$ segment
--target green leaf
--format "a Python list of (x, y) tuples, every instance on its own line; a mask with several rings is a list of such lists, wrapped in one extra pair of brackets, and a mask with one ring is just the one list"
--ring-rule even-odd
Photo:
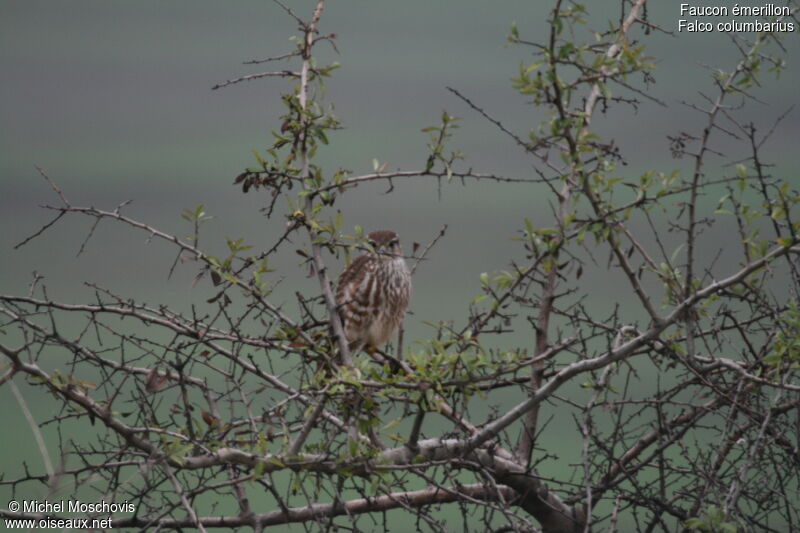
[(675, 261), (678, 255), (684, 246), (683, 242), (682, 244), (681, 244), (677, 247), (671, 255), (670, 260), (670, 262), (674, 264)]
[(402, 419), (402, 417), (395, 419), (391, 421), (382, 428), (382, 431), (386, 431), (391, 429), (395, 427), (401, 423)]
[(265, 458), (271, 463), (281, 468), (285, 468), (285, 463), (284, 463), (279, 459), (275, 456), (270, 455)]
[(476, 295), (474, 299), (472, 300), (472, 304), (475, 305), (479, 303), (481, 301), (486, 298), (486, 294), (481, 293), (481, 294)]
[(525, 218), (525, 228), (528, 232), (529, 233), (533, 233), (533, 222), (531, 222), (529, 218)]

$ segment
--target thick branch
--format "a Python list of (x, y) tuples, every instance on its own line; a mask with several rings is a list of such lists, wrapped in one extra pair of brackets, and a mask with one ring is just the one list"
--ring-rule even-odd
[(711, 284), (696, 292), (675, 308), (662, 322), (652, 325), (648, 330), (614, 350), (597, 357), (576, 362), (562, 369), (531, 396), (494, 421), (488, 424), (476, 435), (470, 438), (470, 449), (473, 449), (496, 437), (500, 432), (548, 397), (564, 383), (578, 374), (603, 367), (613, 362), (622, 360), (633, 354), (636, 350), (653, 341), (668, 327), (679, 321), (687, 309), (725, 288), (739, 283), (752, 273), (762, 268), (773, 260), (791, 252), (800, 254), (800, 246), (776, 248), (758, 260), (751, 263), (732, 276)]
[[(502, 486), (495, 488), (476, 484), (447, 488), (429, 487), (422, 490), (390, 493), (370, 498), (358, 498), (342, 503), (317, 503), (306, 506), (247, 516), (199, 517), (196, 522), (191, 518), (150, 520), (146, 517), (137, 517), (117, 519), (113, 521), (113, 528), (146, 528), (171, 529), (194, 528), (199, 524), (207, 528), (265, 527), (293, 523), (304, 522), (340, 516), (347, 516), (387, 511), (400, 508), (419, 508), (439, 504), (461, 501), (465, 496), (477, 500), (489, 502), (514, 500), (516, 494), (510, 487)], [(0, 509), (0, 516), (12, 519), (44, 519), (46, 515), (15, 513)]]

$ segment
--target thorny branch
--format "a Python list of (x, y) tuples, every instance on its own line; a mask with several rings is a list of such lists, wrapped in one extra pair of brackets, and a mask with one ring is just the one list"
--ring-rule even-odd
[[(198, 245), (203, 209), (188, 213), (194, 235), (187, 241), (124, 214), (125, 203), (112, 210), (74, 205), (41, 169), (60, 204), (43, 206), (55, 217), (16, 246), (29, 245), (72, 216), (93, 220), (82, 250), (100, 223), (124, 224), (176, 248), (173, 268), (196, 268), (196, 289), (215, 293), (203, 304), (180, 310), (160, 302), (150, 305), (88, 283), (93, 299), (85, 304), (53, 300), (38, 273), (26, 296), (0, 295), (0, 353), (6, 361), (0, 384), (13, 387), (23, 408), (30, 392), (46, 392), (58, 408), (37, 426), (27, 413), (47, 467), (0, 480), (13, 496), (32, 484), (60, 490), (68, 483), (87, 494), (135, 502), (136, 514), (114, 517), (114, 527), (153, 529), (263, 528), (296, 522), (323, 531), (346, 527), (388, 530), (397, 513), (412, 517), (418, 530), (446, 531), (440, 507), (459, 508), (464, 530), (563, 533), (597, 530), (671, 531), (734, 524), (754, 530), (795, 529), (800, 520), (795, 487), (798, 473), (800, 323), (797, 207), (800, 195), (764, 158), (754, 124), (741, 124), (725, 102), (733, 95), (749, 99), (762, 63), (782, 65), (766, 51), (778, 36), (763, 33), (739, 48), (742, 57), (730, 73), (714, 73), (718, 94), (693, 107), (707, 117), (702, 132), (671, 136), (673, 155), (692, 158), (690, 174), (617, 175), (622, 149), (592, 131), (596, 118), (647, 95), (633, 79), (654, 67), (634, 38), (636, 28), (661, 29), (647, 14), (645, 0), (622, 1), (618, 26), (584, 44), (577, 41), (585, 7), (567, 0), (555, 1), (547, 43), (533, 43), (513, 29), (509, 41), (533, 49), (537, 60), (521, 69), (514, 88), (551, 113), (542, 128), (520, 136), (455, 88), (450, 91), (505, 134), (533, 161), (533, 177), (512, 177), (458, 168), (459, 154), (443, 155), (453, 118), (446, 114), (434, 134), (427, 169), (327, 174), (313, 162), (316, 148), (339, 123), (321, 103), (321, 82), (333, 68), (315, 63), (314, 44), (336, 38), (318, 33), (325, 1), (316, 0), (308, 21), (282, 2), (276, 2), (300, 27), (296, 50), (248, 63), (298, 59), (300, 68), (241, 76), (214, 88), (263, 77), (288, 78), (297, 84), (282, 100), (288, 108), (270, 159), (236, 179), (245, 188), (270, 192), (269, 217), (282, 196), (289, 202), (284, 233), (271, 248), (251, 255), (235, 241), (229, 258), (215, 257)], [(526, 259), (480, 278), (481, 291), (464, 322), (441, 320), (430, 336), (398, 350), (400, 372), (392, 373), (349, 351), (333, 296), (329, 257), (358, 248), (359, 240), (325, 218), (338, 197), (365, 183), (413, 178), (522, 184), (551, 201), (551, 225), (528, 220), (519, 238)], [(296, 291), (297, 311), (276, 302), (265, 261), (287, 250), (295, 231), (308, 237), (301, 265), (311, 268), (320, 288), (313, 295)], [(745, 145), (748, 158), (720, 164), (720, 176), (709, 178), (721, 151), (713, 144), (718, 130)], [(596, 279), (619, 278), (633, 304), (609, 303), (603, 289), (584, 280), (590, 270)], [(576, 420), (570, 442), (550, 434), (548, 416)], [(716, 225), (738, 236), (737, 251), (726, 250), (705, 232)], [(60, 465), (49, 458), (40, 427), (51, 427), (59, 436)], [(446, 225), (416, 257), (414, 269), (445, 234)], [(718, 210), (710, 213), (700, 198), (722, 192)], [(0, 510), (2, 517), (41, 519), (43, 515)], [(239, 514), (226, 514), (208, 501), (233, 503)]]

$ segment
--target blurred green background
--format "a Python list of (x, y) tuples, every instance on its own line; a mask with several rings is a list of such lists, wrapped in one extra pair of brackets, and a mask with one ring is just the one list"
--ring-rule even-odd
[[(259, 249), (269, 248), (281, 231), (281, 217), (269, 221), (258, 212), (267, 197), (257, 194), (244, 195), (230, 183), (243, 168), (253, 164), (251, 150), (264, 149), (283, 109), (278, 96), (289, 88), (287, 82), (269, 78), (212, 91), (214, 84), (244, 74), (271, 70), (273, 65), (244, 66), (241, 62), (291, 51), (289, 37), (298, 33), (292, 20), (269, 0), (226, 3), (205, 0), (157, 2), (3, 0), (0, 11), (0, 292), (24, 294), (34, 270), (45, 277), (51, 298), (74, 302), (92, 298), (83, 282), (92, 281), (145, 301), (165, 301), (182, 309), (209, 296), (207, 287), (191, 288), (191, 266), (167, 281), (173, 250), (126, 228), (102, 223), (83, 256), (75, 257), (92, 221), (70, 217), (19, 251), (12, 246), (40, 227), (50, 215), (36, 205), (58, 201), (33, 165), (43, 168), (74, 204), (109, 208), (132, 199), (126, 213), (168, 232), (185, 235), (190, 229), (180, 218), (180, 210), (202, 204), (215, 219), (205, 227), (200, 246), (221, 254), (225, 237), (242, 237)], [(371, 171), (373, 157), (393, 168), (422, 168), (427, 137), (419, 129), (437, 123), (442, 109), (464, 119), (451, 147), (465, 151), (468, 165), (479, 171), (533, 178), (532, 161), (511, 141), (444, 88), (451, 85), (522, 136), (545, 116), (513, 91), (509, 79), (530, 56), (530, 49), (503, 46), (511, 23), (516, 22), (524, 39), (544, 40), (549, 3), (514, 0), (329, 2), (323, 14), (320, 31), (337, 35), (338, 54), (322, 44), (322, 59), (343, 63), (328, 83), (327, 99), (346, 125), (320, 153), (318, 162), (330, 172), (341, 166), (358, 173)], [(426, 335), (424, 321), (463, 320), (481, 272), (504, 268), (524, 256), (512, 238), (525, 217), (547, 226), (551, 213), (547, 188), (527, 185), (443, 185), (419, 178), (395, 183), (395, 193), (385, 196), (385, 184), (363, 186), (340, 201), (346, 227), (394, 228), (407, 245), (428, 242), (444, 223), (450, 226), (446, 237), (417, 272), (406, 340)], [(644, 100), (638, 111), (626, 107), (596, 116), (595, 130), (614, 140), (629, 163), (618, 172), (627, 178), (651, 168), (663, 171), (685, 168), (688, 162), (671, 159), (667, 135), (698, 131), (706, 119), (680, 102), (703, 103), (699, 91), (713, 91), (705, 65), (731, 69), (737, 57), (726, 35), (711, 34), (641, 35), (658, 67), (648, 93), (668, 104), (665, 108)], [(739, 120), (754, 120), (763, 132), (798, 99), (800, 46), (796, 34), (785, 37), (789, 68), (778, 82), (767, 76), (757, 96), (769, 105), (751, 104)], [(31, 432), (7, 387), (0, 387), (0, 401), (7, 406), (0, 442), (0, 470), (7, 478), (20, 475), (25, 460), (34, 472), (43, 471)], [(762, 155), (797, 181), (799, 123), (796, 112), (784, 121)], [(636, 304), (626, 299), (622, 278), (602, 270), (584, 275), (593, 308), (608, 311), (616, 302), (636, 317)], [(572, 421), (564, 417), (543, 436), (542, 446), (557, 443), (564, 464), (579, 459), (580, 443)], [(287, 255), (273, 263), (284, 273), (287, 310), (294, 290), (312, 286), (296, 268), (297, 256)], [(591, 2), (590, 28), (603, 31), (620, 13), (615, 1)], [(659, 2), (649, 7), (649, 18), (669, 31), (677, 28), (678, 3)], [(17, 380), (37, 420), (52, 414), (53, 402)], [(714, 235), (718, 247), (735, 244), (734, 233)], [(720, 138), (716, 146), (733, 157), (740, 148)], [(298, 1), (291, 4), (301, 14), (311, 13), (312, 3)], [(46, 429), (51, 455), (57, 451), (54, 433)], [(712, 160), (709, 173), (727, 172)], [(6, 505), (8, 491), (0, 489), (0, 506)], [(526, 342), (526, 335), (502, 341)]]

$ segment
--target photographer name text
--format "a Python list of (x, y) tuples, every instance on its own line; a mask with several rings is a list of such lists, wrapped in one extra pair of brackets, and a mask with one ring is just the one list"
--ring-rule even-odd
[[(128, 501), (121, 502), (108, 502), (104, 501), (88, 502), (77, 500), (60, 500), (56, 501), (42, 500), (11, 500), (8, 504), (8, 510), (13, 513), (20, 513), (15, 517), (9, 517), (4, 520), (6, 529), (92, 529), (112, 529), (113, 525), (111, 515), (115, 513), (135, 513), (136, 505)], [(56, 516), (63, 513), (89, 515), (94, 515), (89, 518), (65, 517)], [(97, 515), (106, 515), (103, 519)]]
[(31, 500), (22, 500), (22, 511), (25, 513), (97, 513), (105, 514), (122, 513), (135, 513), (135, 505), (127, 501), (120, 503), (110, 503), (105, 501), (93, 502), (84, 502), (77, 500), (62, 500), (53, 502), (49, 501)]

